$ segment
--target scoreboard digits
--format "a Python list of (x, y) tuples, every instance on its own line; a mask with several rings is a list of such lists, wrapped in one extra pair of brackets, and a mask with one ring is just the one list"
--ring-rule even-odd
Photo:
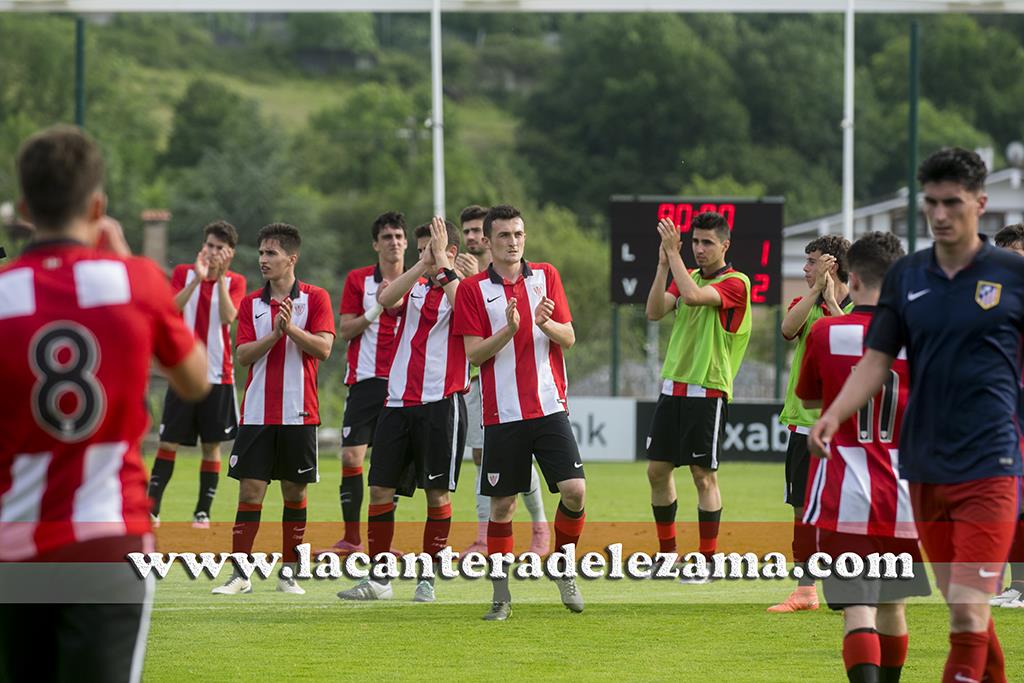
[(751, 304), (778, 305), (781, 299), (781, 261), (783, 214), (782, 199), (714, 199), (667, 197), (616, 197), (612, 198), (610, 206), (612, 253), (612, 268), (611, 297), (613, 303), (645, 303), (657, 266), (660, 241), (656, 229), (657, 222), (668, 217), (676, 224), (683, 236), (682, 259), (691, 267), (695, 264), (687, 237), (691, 230), (693, 217), (707, 211), (718, 212), (725, 218), (733, 235), (726, 260), (751, 280)]

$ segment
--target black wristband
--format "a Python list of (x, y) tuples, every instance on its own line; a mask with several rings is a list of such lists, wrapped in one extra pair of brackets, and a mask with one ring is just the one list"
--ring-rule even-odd
[(459, 279), (457, 273), (453, 270), (449, 268), (443, 268), (434, 276), (441, 286), (444, 286), (451, 282), (455, 281)]

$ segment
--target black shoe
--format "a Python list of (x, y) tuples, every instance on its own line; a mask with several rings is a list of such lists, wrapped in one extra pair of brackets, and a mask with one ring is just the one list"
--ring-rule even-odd
[(493, 602), (491, 608), (482, 618), (484, 621), (504, 621), (511, 617), (512, 611), (511, 602)]

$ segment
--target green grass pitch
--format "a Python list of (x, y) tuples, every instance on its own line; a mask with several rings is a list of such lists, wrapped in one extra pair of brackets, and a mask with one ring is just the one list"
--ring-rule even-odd
[[(438, 581), (438, 603), (411, 604), (413, 582), (396, 581), (394, 601), (362, 604), (342, 603), (334, 593), (353, 584), (347, 579), (306, 581), (307, 596), (276, 594), (273, 580), (255, 580), (252, 595), (210, 596), (211, 579), (190, 580), (177, 570), (158, 584), (147, 653), (146, 681), (212, 680), (364, 680), (444, 678), (449, 679), (634, 680), (845, 681), (840, 653), (841, 617), (827, 609), (788, 615), (766, 615), (765, 607), (786, 597), (791, 581), (722, 581), (696, 586), (667, 581), (580, 581), (587, 608), (582, 615), (571, 614), (559, 604), (557, 589), (548, 580), (513, 582), (514, 615), (507, 623), (482, 623), (490, 594), (486, 581)], [(643, 463), (601, 464), (588, 464), (587, 525), (609, 521), (650, 523), (649, 495)], [(785, 522), (792, 514), (781, 501), (783, 466), (726, 462), (718, 474), (724, 502), (724, 520)], [(946, 608), (934, 597), (912, 601), (908, 608), (910, 650), (902, 681), (909, 683), (939, 679), (948, 645)], [(190, 521), (198, 484), (198, 456), (182, 450), (164, 499), (162, 522)], [(340, 534), (337, 459), (325, 453), (321, 460), (321, 482), (309, 488), (309, 517), (311, 522), (336, 522)], [(1008, 680), (1024, 680), (1024, 610), (994, 610), (997, 628), (1006, 655)], [(462, 485), (453, 500), (454, 519), (466, 530), (476, 518), (471, 485), (476, 469), (469, 461), (464, 465)], [(233, 520), (238, 484), (223, 476), (212, 515), (215, 522)], [(695, 496), (686, 472), (677, 472), (681, 529), (696, 521)], [(399, 504), (397, 520), (420, 523), (425, 512), (420, 494)], [(262, 517), (267, 522), (280, 520), (280, 493), (270, 489)], [(547, 496), (548, 517), (553, 517), (556, 497)], [(530, 521), (521, 504), (516, 521)]]

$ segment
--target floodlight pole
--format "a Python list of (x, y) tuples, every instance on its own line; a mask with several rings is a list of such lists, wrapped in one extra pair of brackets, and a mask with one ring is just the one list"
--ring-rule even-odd
[(431, 55), (432, 77), (432, 110), (431, 123), (433, 142), (433, 195), (434, 215), (445, 216), (445, 176), (444, 153), (443, 104), (441, 11), (441, 0), (433, 0), (431, 15)]
[(854, 147), (854, 0), (847, 0), (845, 24), (844, 112), (844, 117), (841, 125), (843, 130), (843, 180), (842, 197), (843, 219), (843, 234), (846, 239), (852, 241), (854, 234), (853, 207)]

